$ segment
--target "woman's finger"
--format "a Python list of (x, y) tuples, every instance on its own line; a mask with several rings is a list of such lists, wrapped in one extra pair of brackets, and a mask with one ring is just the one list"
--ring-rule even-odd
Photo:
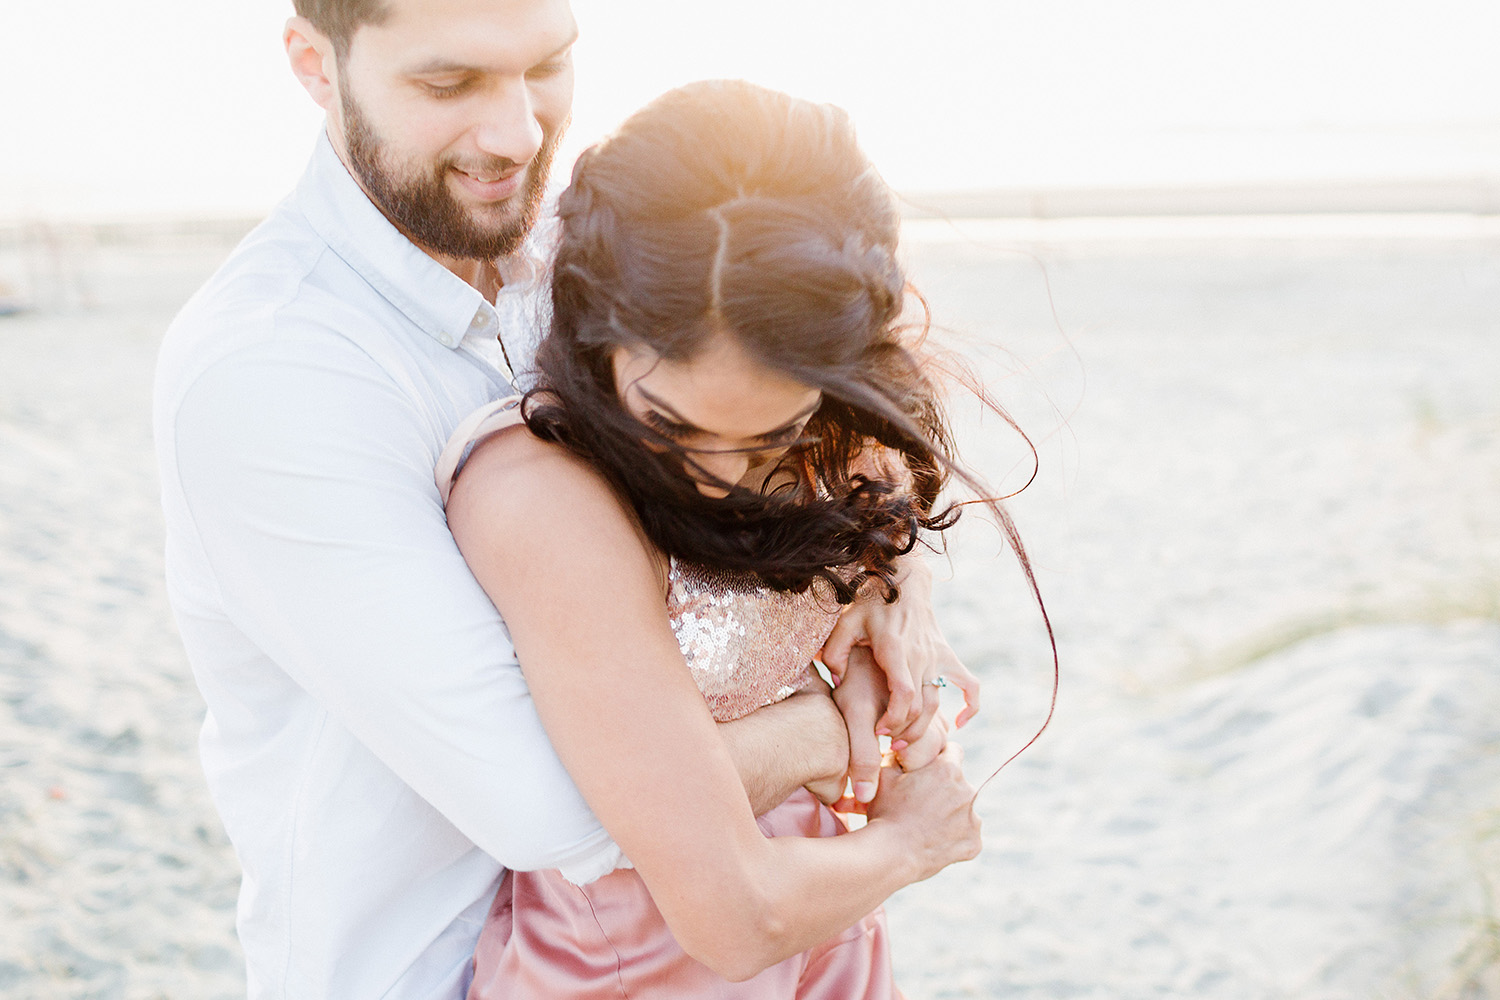
[(980, 680), (954, 656), (944, 674), (950, 683), (958, 687), (963, 693), (965, 706), (958, 716), (955, 723), (956, 727), (962, 727), (980, 711)]
[(878, 644), (872, 651), (877, 665), (885, 676), (888, 690), (888, 701), (885, 712), (877, 724), (875, 731), (883, 735), (889, 735), (906, 730), (921, 709), (915, 682), (911, 674), (912, 662), (908, 656), (905, 644), (900, 641), (881, 641), (877, 640)]
[(818, 658), (835, 676), (841, 676), (846, 671), (850, 650), (863, 640), (863, 626), (858, 617), (847, 609), (840, 616), (833, 629), (823, 646)]
[(914, 702), (914, 706), (918, 711), (905, 728), (891, 734), (893, 740), (903, 740), (910, 742), (917, 740), (928, 730), (940, 707), (940, 688), (929, 682), (923, 684), (920, 694)]

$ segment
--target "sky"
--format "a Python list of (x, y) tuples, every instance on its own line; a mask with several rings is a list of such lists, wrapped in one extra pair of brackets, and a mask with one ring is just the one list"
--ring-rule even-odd
[[(911, 192), (1004, 187), (1108, 186), (1315, 180), (1500, 178), (1500, 4), (1490, 0), (1025, 0), (931, 0), (922, 11), (892, 0), (573, 0), (581, 28), (574, 121), (565, 153), (574, 153), (652, 97), (673, 85), (708, 76), (738, 76), (849, 108), (871, 157), (896, 188)], [(0, 219), (263, 213), (296, 182), (322, 118), (287, 70), (279, 36), (291, 0), (162, 0), (140, 5), (106, 0), (49, 0), (45, 3), (7, 3), (0, 19)]]

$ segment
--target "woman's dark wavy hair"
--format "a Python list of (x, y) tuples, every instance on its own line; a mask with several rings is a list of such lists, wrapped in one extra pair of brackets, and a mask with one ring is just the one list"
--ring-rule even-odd
[[(551, 327), (538, 352), (539, 384), (526, 400), (526, 420), (535, 434), (561, 443), (597, 467), (629, 503), (651, 541), (670, 556), (719, 568), (753, 572), (774, 589), (802, 590), (821, 577), (845, 604), (873, 576), (894, 600), (893, 561), (927, 533), (952, 525), (957, 509), (936, 507), (951, 468), (951, 437), (928, 366), (901, 318), (909, 294), (896, 254), (899, 219), (892, 194), (858, 147), (845, 112), (739, 81), (706, 81), (671, 91), (631, 117), (615, 134), (582, 154), (560, 203), (561, 236), (553, 273)], [(612, 363), (617, 348), (648, 348), (664, 360), (687, 361), (718, 336), (731, 336), (751, 359), (822, 393), (822, 403), (807, 426), (805, 442), (782, 459), (801, 486), (762, 491), (734, 487), (720, 500), (702, 495), (692, 479), (711, 479), (677, 444), (635, 419), (621, 404)], [(867, 462), (871, 440), (905, 466), (895, 474), (875, 472)], [(863, 567), (851, 581), (840, 568)]]
[[(777, 589), (802, 590), (822, 578), (844, 604), (871, 578), (894, 601), (893, 560), (955, 523), (961, 503), (937, 507), (950, 475), (965, 483), (991, 512), (1015, 552), (1043, 619), (1053, 652), (1053, 709), (1059, 674), (1055, 637), (1020, 536), (1002, 503), (956, 462), (935, 379), (939, 359), (923, 345), (928, 325), (925, 303), (909, 288), (897, 259), (898, 215), (893, 195), (858, 147), (846, 113), (739, 81), (706, 81), (682, 87), (657, 99), (580, 157), (559, 206), (561, 236), (552, 277), (552, 325), (538, 352), (539, 379), (522, 407), (532, 432), (570, 448), (600, 470), (629, 504), (652, 542), (670, 556), (722, 569), (749, 571)], [(797, 485), (764, 491), (739, 488), (715, 479), (675, 442), (634, 418), (621, 403), (613, 363), (617, 348), (647, 348), (663, 359), (685, 362), (723, 335), (764, 366), (823, 393), (802, 445), (789, 451), (779, 466)], [(1021, 430), (978, 382), (950, 369), (1015, 430)], [(722, 499), (703, 496), (694, 478), (729, 489)], [(979, 786), (1035, 742), (1052, 718), (1052, 708), (1041, 728)], [(904, 322), (912, 302), (920, 304), (920, 321)]]

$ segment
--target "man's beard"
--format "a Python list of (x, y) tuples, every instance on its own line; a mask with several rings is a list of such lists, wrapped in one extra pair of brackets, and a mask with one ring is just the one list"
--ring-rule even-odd
[[(561, 128), (544, 135), (542, 145), (529, 164), (523, 187), (500, 209), (506, 213), (500, 222), (486, 225), (456, 200), (447, 187), (447, 175), (454, 162), (447, 159), (434, 164), (426, 175), (400, 176), (382, 164), (383, 144), (344, 83), (341, 100), (345, 138), (351, 166), (374, 203), (415, 243), (427, 250), (461, 259), (493, 260), (516, 252), (538, 218), (551, 163), (562, 134)], [(498, 173), (515, 166), (511, 160), (492, 156), (479, 165), (469, 165), (469, 172)]]

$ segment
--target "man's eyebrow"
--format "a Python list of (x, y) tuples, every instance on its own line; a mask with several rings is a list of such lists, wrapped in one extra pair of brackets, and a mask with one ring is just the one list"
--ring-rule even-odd
[[(675, 422), (682, 425), (684, 430), (701, 433), (702, 429), (693, 424), (668, 404), (637, 383), (635, 387), (638, 393), (649, 403), (661, 410)], [(802, 412), (779, 428), (757, 436), (755, 440), (766, 440), (775, 438), (790, 430), (817, 411), (822, 401), (820, 397)]]
[[(447, 57), (437, 56), (406, 70), (406, 75), (412, 76), (431, 75), (450, 73), (466, 73), (485, 72), (487, 67), (458, 61)], [(536, 66), (564, 55), (577, 42), (578, 34), (576, 28), (568, 41), (537, 61)]]
[(469, 64), (442, 57), (437, 57), (407, 69), (406, 74), (411, 76), (449, 73), (466, 73), (478, 71), (479, 67)]

